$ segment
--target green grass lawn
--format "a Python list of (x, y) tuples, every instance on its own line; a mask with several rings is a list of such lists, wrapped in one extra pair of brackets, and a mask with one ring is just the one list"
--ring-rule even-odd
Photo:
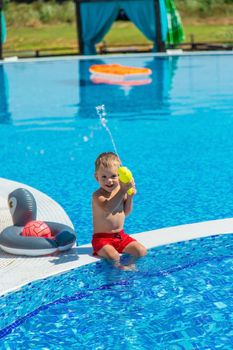
[[(32, 50), (69, 47), (77, 51), (77, 43), (76, 28), (75, 24), (68, 24), (62, 23), (58, 24), (42, 25), (38, 27), (14, 27), (14, 26), (7, 28), (7, 40), (4, 46), (4, 50), (11, 50), (15, 51), (22, 50)], [(224, 25), (197, 24), (193, 25), (185, 25), (186, 42), (190, 42), (190, 35), (193, 34), (196, 42), (209, 42), (209, 43), (218, 41), (223, 42), (233, 42), (233, 25)], [(111, 29), (104, 39), (107, 45), (125, 45), (125, 46), (150, 43), (138, 29), (130, 22), (121, 22), (119, 21), (114, 23)]]
[(224, 42), (233, 42), (233, 25), (215, 25), (211, 24), (207, 25), (199, 24), (200, 25), (195, 24), (197, 25), (187, 25), (185, 26), (186, 42), (190, 41), (190, 35), (193, 34), (196, 42), (217, 42), (215, 41)]
[(38, 27), (18, 27), (16, 28), (12, 27), (7, 29), (7, 40), (4, 46), (4, 50), (34, 50), (42, 48), (52, 48), (73, 47), (77, 47), (76, 30), (75, 25), (67, 24), (45, 25)]

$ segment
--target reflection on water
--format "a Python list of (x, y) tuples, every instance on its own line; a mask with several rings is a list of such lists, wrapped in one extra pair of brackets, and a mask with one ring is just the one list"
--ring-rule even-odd
[(11, 115), (9, 111), (9, 96), (8, 98), (9, 92), (8, 83), (7, 78), (3, 65), (0, 65), (0, 123), (9, 123)]
[[(232, 56), (214, 55), (171, 57), (112, 57), (89, 60), (65, 59), (46, 61), (4, 63), (0, 71), (1, 97), (0, 150), (1, 176), (31, 185), (46, 193), (59, 202), (67, 212), (77, 229), (80, 244), (90, 242), (92, 230), (91, 213), (91, 194), (97, 186), (93, 178), (94, 162), (99, 153), (113, 149), (110, 139), (100, 123), (94, 107), (104, 104), (106, 107), (108, 123), (123, 163), (133, 171), (136, 181), (138, 191), (133, 212), (126, 222), (126, 232), (133, 233), (158, 228), (232, 216), (233, 209), (231, 180), (233, 176), (233, 122), (232, 115), (233, 75)], [(90, 81), (89, 66), (95, 63), (116, 63), (149, 68), (152, 70), (152, 84), (142, 86), (124, 87), (104, 84), (96, 85)]]
[[(1, 107), (1, 113), (3, 109), (3, 115), (8, 115), (5, 111), (8, 104), (11, 112), (11, 123), (15, 126), (20, 127), (26, 127), (28, 131), (33, 126), (39, 126), (45, 130), (49, 127), (61, 128), (61, 124), (66, 127), (71, 127), (71, 124), (75, 122), (76, 107), (73, 106), (78, 103), (79, 87), (77, 79), (77, 71), (78, 61), (51, 61), (19, 62), (8, 64), (3, 64), (0, 77), (2, 100)], [(74, 85), (66, 84), (73, 79)], [(6, 122), (5, 118), (1, 118), (2, 123)], [(9, 80), (9, 86), (5, 83)]]
[[(97, 85), (90, 80), (91, 75), (88, 68), (93, 64), (116, 63), (124, 64), (124, 58), (110, 59), (106, 60), (82, 61), (80, 63), (80, 75), (82, 88), (80, 91), (80, 102), (78, 106), (78, 116), (84, 118), (95, 118), (96, 116), (90, 104), (90, 93), (93, 105), (105, 104), (113, 117), (115, 111), (120, 109), (120, 113), (115, 115), (118, 118), (127, 116), (138, 116), (139, 118), (142, 113), (147, 115), (149, 117), (155, 117), (159, 114), (160, 116), (169, 115), (169, 96), (172, 85), (173, 78), (177, 68), (179, 57), (167, 58), (150, 57), (148, 58), (143, 57), (141, 60), (141, 65), (137, 62), (137, 66), (152, 69), (151, 79), (151, 83), (147, 85), (131, 86), (117, 86), (106, 84)], [(136, 64), (132, 59), (132, 66)], [(127, 59), (127, 65), (130, 65), (129, 61)]]
[[(127, 65), (149, 68), (152, 72), (150, 76), (151, 83), (146, 85), (138, 85), (134, 86), (124, 85), (95, 84), (90, 79), (91, 75), (89, 71), (90, 65), (102, 63), (114, 63), (125, 64), (125, 58), (120, 57), (100, 60), (79, 60), (47, 62), (19, 62), (15, 64), (0, 66), (0, 123), (7, 123), (11, 122), (16, 126), (27, 126), (28, 131), (33, 125), (46, 129), (51, 126), (57, 128), (62, 127), (57, 124), (66, 124), (67, 128), (73, 127), (78, 118), (96, 118), (95, 106), (105, 104), (112, 117), (128, 117), (145, 115), (149, 118), (163, 118), (169, 114), (169, 96), (179, 57), (166, 58), (143, 57), (127, 59)], [(120, 109), (120, 113), (116, 112)]]

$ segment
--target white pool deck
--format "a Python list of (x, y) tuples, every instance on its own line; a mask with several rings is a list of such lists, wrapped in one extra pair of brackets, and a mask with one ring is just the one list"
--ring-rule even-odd
[[(92, 256), (91, 244), (86, 244), (78, 247), (74, 247), (68, 251), (48, 256), (35, 257), (17, 256), (6, 253), (0, 249), (0, 296), (8, 292), (16, 290), (30, 282), (41, 279), (92, 263), (95, 263), (99, 259)], [(215, 220), (159, 229), (145, 232), (138, 233), (131, 235), (137, 239), (149, 249), (158, 246), (197, 238), (220, 234), (228, 234), (233, 232), (233, 218), (226, 218), (228, 219)], [(44, 194), (26, 185), (0, 178), (0, 233), (4, 227), (12, 225), (12, 221), (7, 202), (7, 197), (10, 192), (16, 188), (23, 187), (30, 189), (36, 197), (42, 204), (38, 205), (38, 220), (54, 220), (72, 225), (68, 217), (62, 208), (55, 202)]]

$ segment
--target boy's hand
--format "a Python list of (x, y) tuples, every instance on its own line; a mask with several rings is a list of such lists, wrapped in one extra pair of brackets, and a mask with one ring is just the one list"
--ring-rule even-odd
[(131, 188), (131, 192), (130, 196), (132, 196), (136, 195), (137, 192), (136, 187), (134, 180), (133, 178), (132, 181), (129, 183), (131, 183), (131, 187), (129, 188)]
[(120, 181), (119, 184), (120, 182), (120, 187), (122, 191), (126, 193), (129, 189), (132, 189), (132, 194), (129, 195), (131, 196), (135, 195), (137, 191), (136, 190), (134, 179), (133, 178), (130, 182), (126, 183), (124, 183)]
[(120, 187), (121, 190), (126, 193), (132, 186), (132, 182), (131, 181), (127, 183), (122, 183), (124, 182), (119, 181)]

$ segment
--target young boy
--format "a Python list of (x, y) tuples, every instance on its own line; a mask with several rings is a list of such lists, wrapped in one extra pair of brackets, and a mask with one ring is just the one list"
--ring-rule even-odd
[[(147, 252), (145, 247), (127, 234), (125, 234), (123, 229), (125, 218), (132, 210), (133, 197), (136, 193), (136, 190), (134, 180), (126, 184), (119, 181), (118, 173), (118, 169), (120, 166), (120, 161), (117, 155), (111, 152), (107, 152), (99, 155), (95, 162), (95, 177), (101, 187), (93, 193), (92, 198), (93, 220), (94, 232), (92, 242), (93, 249), (95, 254), (108, 260), (113, 262), (114, 266), (124, 270), (130, 270), (134, 268), (134, 263), (138, 257), (145, 256)], [(126, 253), (131, 255), (132, 257), (130, 265), (126, 266), (121, 265), (120, 260), (120, 253)], [(128, 189), (133, 187), (133, 195), (128, 195), (127, 193)]]

